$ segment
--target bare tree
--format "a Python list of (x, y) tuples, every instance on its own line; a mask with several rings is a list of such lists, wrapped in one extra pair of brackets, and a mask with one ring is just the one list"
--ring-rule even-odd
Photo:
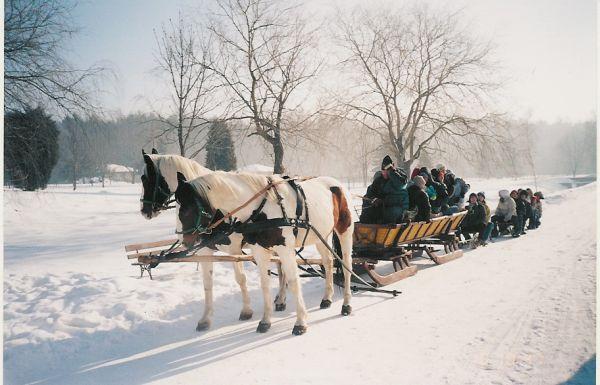
[(491, 46), (479, 43), (461, 30), (458, 21), (460, 14), (435, 14), (425, 8), (415, 8), (409, 12), (387, 11), (378, 13), (360, 12), (349, 18), (339, 17), (337, 41), (347, 54), (343, 63), (351, 74), (349, 96), (343, 96), (339, 113), (351, 120), (359, 123), (380, 137), (382, 142), (395, 154), (401, 167), (408, 171), (412, 163), (426, 152), (443, 150), (443, 145), (451, 144), (460, 148), (475, 140), (487, 141), (499, 137), (493, 128), (498, 116), (488, 112), (485, 103), (489, 92), (497, 86), (488, 79), (492, 68), (489, 59)]
[(75, 109), (90, 111), (93, 107), (90, 101), (93, 80), (106, 69), (99, 67), (80, 69), (73, 68), (64, 58), (62, 50), (68, 38), (76, 32), (70, 21), (70, 13), (72, 6), (68, 2), (57, 0), (5, 0), (4, 5), (4, 83), (5, 110), (20, 110), (32, 105), (44, 105), (62, 110), (71, 110)]
[(564, 153), (566, 158), (565, 160), (572, 177), (576, 176), (578, 171), (581, 171), (582, 165), (583, 165), (586, 153), (585, 149), (586, 147), (586, 136), (582, 129), (572, 129), (565, 135), (564, 141), (562, 144)]
[(252, 122), (248, 135), (256, 135), (263, 139), (272, 147), (275, 173), (284, 173), (284, 140), (302, 134), (306, 121), (314, 117), (315, 113), (301, 113), (306, 94), (302, 94), (302, 87), (315, 76), (321, 66), (311, 49), (314, 39), (313, 32), (309, 31), (305, 21), (300, 18), (293, 7), (286, 7), (284, 1), (266, 0), (220, 0), (210, 29), (218, 42), (220, 55), (219, 60), (212, 68), (220, 77), (232, 95), (232, 102), (229, 108), (233, 119), (246, 119)]
[(209, 70), (210, 64), (210, 42), (202, 39), (189, 21), (180, 16), (177, 22), (169, 21), (156, 36), (158, 51), (157, 61), (162, 72), (167, 75), (171, 91), (169, 112), (166, 116), (158, 113), (158, 118), (164, 125), (164, 129), (156, 136), (165, 138), (167, 143), (177, 143), (180, 155), (194, 157), (204, 149), (210, 121), (206, 117), (218, 107), (214, 93), (218, 86), (214, 81), (215, 75)]

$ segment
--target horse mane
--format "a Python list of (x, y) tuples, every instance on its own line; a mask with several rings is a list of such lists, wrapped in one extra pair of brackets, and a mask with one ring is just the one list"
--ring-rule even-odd
[(165, 179), (171, 190), (174, 191), (177, 186), (177, 172), (181, 172), (183, 174), (189, 179), (193, 179), (207, 174), (212, 172), (211, 170), (202, 166), (197, 162), (195, 160), (186, 158), (178, 155), (165, 155), (149, 154), (149, 156), (161, 174)]
[[(258, 192), (268, 185), (269, 181), (266, 176), (257, 174), (217, 171), (197, 178), (189, 182), (202, 198), (212, 205), (218, 206), (221, 199), (225, 196), (240, 200), (245, 199), (240, 196), (241, 188), (249, 188), (251, 193), (254, 194)], [(272, 189), (267, 191), (267, 199), (271, 199), (276, 200), (276, 196)], [(273, 177), (276, 180), (280, 177)]]

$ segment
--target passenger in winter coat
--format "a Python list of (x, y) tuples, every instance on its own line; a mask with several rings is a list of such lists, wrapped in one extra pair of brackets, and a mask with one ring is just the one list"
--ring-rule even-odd
[(467, 213), (460, 226), (460, 233), (464, 235), (466, 239), (470, 239), (470, 233), (478, 233), (478, 238), (483, 239), (484, 230), (486, 226), (485, 221), (485, 210), (483, 206), (478, 202), (477, 194), (471, 193), (469, 197), (469, 203), (466, 207)]
[(431, 208), (433, 213), (439, 213), (446, 210), (448, 207), (448, 201), (449, 197), (445, 185), (439, 181), (440, 177), (440, 172), (436, 169), (431, 169), (431, 175), (433, 179), (430, 184), (435, 190), (435, 199), (431, 200)]
[(438, 170), (439, 176), (439, 177), (435, 179), (439, 182), (444, 183), (445, 178), (446, 170), (445, 166), (442, 164), (438, 164), (436, 167), (437, 172)]
[(409, 197), (409, 210), (416, 210), (416, 215), (413, 221), (429, 221), (431, 216), (431, 209), (428, 197), (424, 190), (425, 186), (425, 181), (423, 177), (416, 175), (412, 180), (413, 183), (407, 188)]
[(435, 189), (431, 183), (430, 182), (431, 175), (427, 172), (422, 172), (418, 175), (420, 176), (424, 179), (426, 184), (425, 189), (426, 194), (427, 194), (430, 201), (436, 199), (436, 193)]
[(534, 201), (532, 204), (532, 206), (534, 213), (535, 218), (534, 223), (534, 228), (538, 228), (541, 224), (540, 220), (542, 216), (542, 204), (541, 200), (544, 199), (543, 195), (542, 193), (538, 191), (533, 195)]
[(362, 223), (374, 224), (381, 223), (383, 218), (383, 199), (384, 195), (383, 190), (386, 180), (383, 176), (381, 171), (377, 171), (371, 184), (367, 189), (365, 196), (368, 199), (363, 199), (361, 214), (359, 220)]
[(483, 235), (480, 239), (480, 243), (485, 245), (489, 239), (494, 228), (494, 223), (491, 222), (491, 211), (486, 201), (485, 193), (483, 191), (477, 193), (477, 197), (480, 204), (483, 206), (486, 213), (486, 218), (485, 222), (486, 226)]
[(495, 213), (491, 218), (491, 220), (494, 224), (494, 229), (493, 234), (496, 233), (496, 234), (500, 231), (504, 231), (508, 225), (513, 225), (514, 227), (517, 223), (516, 202), (510, 197), (508, 190), (500, 190), (499, 193), (500, 200), (499, 201)]
[(452, 195), (449, 198), (449, 203), (452, 204), (457, 205), (460, 210), (464, 207), (464, 200), (466, 193), (470, 190), (470, 185), (465, 182), (462, 178), (454, 178), (454, 183)]
[(449, 196), (449, 198), (453, 196), (453, 193), (455, 181), (455, 177), (451, 170), (447, 170), (445, 173), (444, 178), (444, 183), (446, 186), (447, 192)]
[(488, 224), (490, 221), (491, 215), (491, 211), (488, 205), (487, 204), (485, 194), (483, 191), (477, 193), (477, 198), (479, 203), (484, 207), (486, 215), (485, 223)]
[(522, 235), (527, 233), (524, 230), (524, 226), (528, 211), (526, 206), (530, 205), (528, 201), (528, 194), (526, 190), (522, 190), (518, 193), (516, 201), (517, 223), (516, 228), (512, 235), (516, 234)]
[(402, 221), (404, 212), (408, 207), (408, 194), (406, 188), (406, 176), (403, 171), (395, 168), (392, 159), (387, 154), (382, 163), (382, 174), (386, 181), (383, 187), (383, 201), (384, 205), (383, 214), (383, 223), (399, 223)]

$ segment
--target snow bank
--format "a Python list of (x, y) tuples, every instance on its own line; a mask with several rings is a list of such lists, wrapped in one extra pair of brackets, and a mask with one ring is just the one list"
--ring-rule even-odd
[[(4, 349), (4, 379), (7, 384), (41, 383), (48, 384), (162, 383), (273, 384), (369, 383), (456, 384), (557, 383), (567, 380), (595, 354), (596, 183), (577, 189), (559, 191), (547, 187), (542, 227), (518, 239), (502, 239), (483, 248), (466, 252), (464, 257), (446, 265), (436, 266), (420, 260), (418, 275), (390, 286), (404, 292), (396, 298), (370, 293), (356, 294), (353, 299), (353, 315), (340, 317), (341, 293), (337, 292), (331, 309), (318, 309), (325, 285), (318, 279), (303, 279), (303, 290), (309, 311), (309, 332), (300, 338), (291, 336), (295, 307), (291, 298), (286, 312), (275, 313), (272, 329), (265, 335), (254, 333), (263, 306), (255, 266), (246, 264), (255, 317), (249, 321), (237, 321), (242, 302), (229, 264), (215, 265), (215, 314), (212, 330), (201, 334), (193, 331), (202, 311), (202, 280), (194, 264), (163, 264), (155, 272), (155, 280), (139, 279), (139, 273), (124, 257), (123, 244), (173, 237), (174, 219), (172, 211), (148, 222), (139, 213), (140, 185), (117, 184), (108, 188), (88, 187), (72, 192), (67, 185), (36, 193), (5, 190)], [(491, 197), (500, 188), (527, 187), (524, 180), (470, 181), (473, 191), (485, 190)], [(593, 378), (590, 369), (585, 369), (583, 379)]]
[(114, 164), (107, 164), (106, 167), (106, 171), (109, 173), (130, 173), (134, 171), (133, 168), (122, 165)]

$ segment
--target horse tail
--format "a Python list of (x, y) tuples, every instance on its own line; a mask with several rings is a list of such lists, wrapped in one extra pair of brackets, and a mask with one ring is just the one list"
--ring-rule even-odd
[(343, 191), (339, 186), (333, 186), (329, 188), (332, 193), (333, 205), (334, 227), (337, 233), (340, 234), (345, 233), (352, 224), (352, 216), (347, 203), (346, 197)]

